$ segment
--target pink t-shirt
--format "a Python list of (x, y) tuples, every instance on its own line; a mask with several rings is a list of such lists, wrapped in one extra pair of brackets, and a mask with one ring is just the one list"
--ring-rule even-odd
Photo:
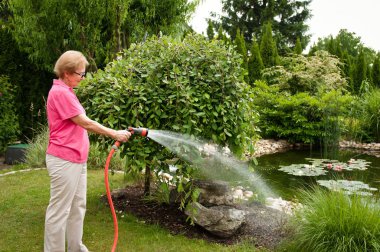
[(89, 147), (89, 138), (86, 130), (72, 121), (71, 118), (81, 114), (85, 114), (85, 111), (75, 94), (72, 88), (68, 86), (61, 80), (54, 79), (52, 88), (50, 89), (47, 101), (47, 115), (50, 133), (49, 138), (49, 142), (47, 150), (47, 154), (48, 154), (76, 163), (83, 163), (87, 162)]

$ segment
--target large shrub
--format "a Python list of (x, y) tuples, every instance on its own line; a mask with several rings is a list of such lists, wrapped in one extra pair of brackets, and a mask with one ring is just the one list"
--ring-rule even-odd
[(330, 144), (339, 140), (341, 123), (342, 117), (349, 105), (349, 101), (353, 98), (346, 93), (347, 82), (341, 75), (339, 67), (340, 63), (337, 59), (322, 51), (313, 56), (306, 57), (301, 55), (295, 55), (282, 58), (280, 66), (265, 69), (262, 76), (264, 81), (256, 81), (254, 89), (254, 103), (258, 112), (260, 113), (260, 121), (258, 125), (261, 131), (263, 137), (284, 138), (296, 142), (314, 143), (315, 142), (325, 142), (328, 140)]
[[(249, 97), (249, 87), (243, 80), (243, 70), (241, 66), (241, 59), (232, 47), (227, 47), (219, 41), (208, 41), (201, 36), (189, 35), (182, 41), (175, 40), (169, 37), (153, 38), (141, 44), (135, 44), (121, 54), (118, 60), (109, 64), (104, 71), (100, 71), (86, 81), (78, 93), (79, 97), (86, 109), (88, 116), (113, 128), (126, 128), (130, 126), (140, 126), (152, 129), (168, 130), (192, 135), (209, 139), (222, 146), (227, 145), (237, 154), (241, 154), (248, 148), (252, 149), (252, 140), (255, 134), (252, 122), (254, 118), (251, 111)], [(128, 150), (123, 152), (128, 156), (128, 168), (139, 171), (148, 166), (152, 168), (163, 169), (168, 166), (161, 162), (170, 156), (161, 146), (150, 141), (135, 137), (123, 146), (128, 146)]]
[(4, 152), (8, 144), (9, 144), (16, 140), (19, 133), (19, 125), (18, 118), (15, 107), (15, 94), (16, 92), (15, 87), (13, 87), (6, 76), (0, 76), (0, 112), (1, 110), (0, 117), (0, 154)]

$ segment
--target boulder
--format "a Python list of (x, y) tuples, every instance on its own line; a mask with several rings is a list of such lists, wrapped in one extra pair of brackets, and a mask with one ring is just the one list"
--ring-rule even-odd
[(227, 238), (235, 234), (235, 233), (241, 226), (245, 222), (245, 218), (246, 212), (235, 208), (230, 206), (214, 206), (209, 208), (205, 207), (199, 203), (195, 202), (184, 212), (188, 215), (193, 218), (194, 222), (210, 232), (215, 235), (223, 238)]
[(199, 188), (200, 192), (200, 194), (198, 200), (199, 203), (205, 206), (226, 205), (233, 206), (235, 203), (234, 198), (229, 188), (229, 187), (228, 183), (221, 181), (212, 181), (196, 180), (198, 181), (194, 181), (194, 185)]

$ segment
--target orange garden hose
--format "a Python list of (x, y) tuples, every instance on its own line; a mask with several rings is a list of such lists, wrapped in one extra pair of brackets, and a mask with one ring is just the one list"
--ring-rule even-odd
[(110, 251), (114, 252), (116, 248), (118, 240), (118, 225), (117, 218), (115, 210), (113, 203), (109, 185), (108, 172), (110, 162), (114, 153), (120, 146), (120, 142), (116, 141), (112, 147), (112, 148), (108, 156), (106, 161), (104, 173), (105, 177), (105, 184), (108, 202), (110, 206), (112, 214), (114, 225), (114, 240), (112, 248), (112, 250)]
[[(118, 225), (117, 218), (115, 210), (113, 203), (109, 185), (108, 172), (110, 162), (115, 151), (117, 151), (120, 146), (121, 143), (117, 140), (112, 147), (107, 158), (104, 171), (105, 175), (105, 184), (108, 202), (110, 206), (112, 214), (114, 225), (114, 240), (112, 248), (112, 250), (110, 251), (114, 252), (116, 248), (118, 240)], [(146, 128), (137, 128), (129, 127), (127, 130), (132, 134), (136, 134), (145, 137), (149, 136), (148, 135), (148, 131), (150, 131)]]

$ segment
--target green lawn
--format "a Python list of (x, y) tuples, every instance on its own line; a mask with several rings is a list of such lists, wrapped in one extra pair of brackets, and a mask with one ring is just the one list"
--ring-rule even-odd
[[(46, 170), (36, 170), (27, 172), (13, 174), (0, 177), (0, 214), (1, 218), (0, 239), (0, 251), (24, 252), (43, 251), (44, 214), (49, 200), (49, 178)], [(248, 245), (244, 244), (237, 246), (225, 246), (208, 243), (202, 240), (190, 239), (179, 235), (173, 236), (167, 231), (157, 226), (145, 224), (132, 216), (128, 215), (123, 217), (119, 216), (119, 232), (118, 251), (198, 251), (253, 251), (254, 249)], [(88, 170), (88, 199), (83, 241), (91, 251), (103, 252), (110, 251), (113, 243), (113, 225), (111, 213), (108, 207), (100, 201), (100, 195), (105, 193), (103, 170)], [(125, 182), (123, 174), (117, 174), (110, 176), (111, 188), (121, 188)]]

